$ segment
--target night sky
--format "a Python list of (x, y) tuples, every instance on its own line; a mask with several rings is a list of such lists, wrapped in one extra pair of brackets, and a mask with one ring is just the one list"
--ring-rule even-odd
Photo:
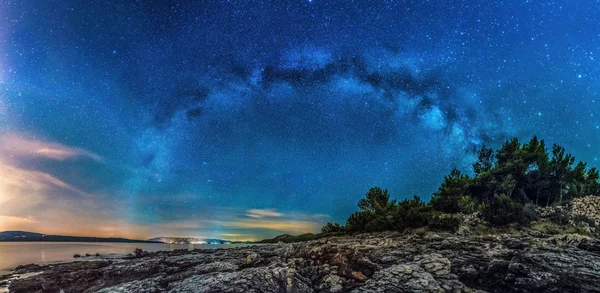
[(344, 222), (368, 189), (378, 184), (399, 200), (416, 194), (426, 201), (453, 167), (469, 172), (476, 150), (484, 145), (496, 148), (508, 138), (530, 139), (532, 135), (562, 145), (578, 159), (600, 168), (600, 4), (596, 1), (348, 1), (76, 1), (0, 0), (0, 230), (17, 229), (48, 233), (144, 238), (158, 236), (193, 236), (232, 239), (257, 239), (287, 233), (317, 232), (325, 221)]

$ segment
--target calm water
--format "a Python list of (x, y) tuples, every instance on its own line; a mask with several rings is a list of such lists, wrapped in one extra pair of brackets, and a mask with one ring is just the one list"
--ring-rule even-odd
[(205, 249), (228, 248), (249, 246), (244, 244), (225, 244), (221, 245), (201, 244), (196, 245), (180, 244), (164, 244), (142, 243), (93, 243), (49, 242), (0, 242), (0, 275), (4, 274), (8, 272), (18, 265), (33, 263), (41, 264), (65, 261), (74, 260), (73, 255), (77, 253), (83, 255), (87, 253), (93, 255), (97, 253), (104, 255), (123, 255), (128, 253), (132, 253), (135, 248), (140, 248), (147, 251), (152, 251), (201, 248)]

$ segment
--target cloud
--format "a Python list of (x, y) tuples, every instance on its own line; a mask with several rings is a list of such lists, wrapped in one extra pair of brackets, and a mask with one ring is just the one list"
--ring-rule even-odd
[[(102, 201), (103, 197), (98, 194), (91, 194), (50, 174), (41, 171), (25, 169), (21, 167), (14, 166), (4, 162), (0, 158), (0, 230), (24, 230), (49, 234), (95, 235), (93, 233), (102, 233), (102, 227), (112, 220), (115, 212), (120, 208), (112, 202)], [(95, 234), (109, 236), (105, 234)]]
[(276, 210), (270, 209), (250, 209), (252, 210), (248, 210), (246, 215), (249, 217), (258, 219), (268, 217), (282, 217), (283, 215), (284, 214), (274, 211)]
[(64, 160), (78, 158), (87, 158), (98, 162), (102, 162), (102, 157), (92, 152), (79, 148), (66, 146), (58, 143), (26, 138), (16, 133), (9, 133), (0, 137), (0, 154), (4, 157), (10, 156), (24, 158), (44, 158), (63, 161)]
[(159, 236), (191, 236), (213, 238), (225, 235), (229, 239), (262, 239), (284, 233), (299, 234), (318, 231), (323, 224), (322, 220), (328, 216), (296, 213), (287, 214), (271, 209), (254, 209), (246, 210), (237, 208), (215, 207), (207, 210), (220, 210), (216, 213), (202, 212), (192, 217), (178, 220), (162, 219), (159, 223), (152, 219), (140, 220), (134, 216), (135, 211), (129, 211), (126, 203), (119, 199), (109, 198), (100, 194), (89, 194), (47, 173), (1, 164), (0, 169), (0, 230), (25, 230), (49, 234), (59, 234), (108, 237), (125, 237), (142, 239)]
[(150, 231), (145, 227), (130, 223), (120, 216), (124, 207), (115, 200), (109, 200), (100, 194), (91, 194), (83, 191), (49, 174), (33, 170), (28, 170), (0, 163), (0, 231), (7, 230), (23, 230), (48, 234), (55, 234), (108, 237), (114, 236), (133, 237), (144, 235)]
[(17, 225), (23, 227), (21, 226), (28, 225), (35, 225), (39, 223), (39, 221), (36, 221), (34, 218), (30, 217), (25, 217), (5, 216), (0, 216), (0, 221), (3, 225), (12, 226)]
[(313, 233), (318, 231), (322, 225), (322, 223), (307, 221), (302, 221), (290, 219), (282, 220), (245, 219), (234, 221), (212, 221), (212, 223), (220, 227), (250, 229), (264, 229), (276, 231), (283, 233), (301, 234), (313, 232)]
[(235, 237), (250, 236), (250, 234), (231, 233), (224, 233), (220, 234), (221, 236), (228, 237)]
[(73, 194), (88, 196), (89, 194), (53, 176), (43, 172), (23, 169), (5, 164), (0, 164), (0, 204), (8, 198), (12, 198), (22, 196), (21, 200), (25, 203), (30, 203), (32, 198), (37, 196), (44, 197), (59, 192), (64, 195), (66, 193), (75, 193)]
[(207, 208), (188, 218), (171, 220), (163, 219), (163, 222), (155, 223), (149, 223), (142, 225), (149, 229), (144, 229), (148, 237), (160, 236), (183, 237), (197, 237), (212, 238), (225, 237), (229, 239), (262, 239), (286, 233), (295, 234), (314, 233), (319, 231), (329, 217), (328, 215), (293, 212), (279, 212), (273, 209), (257, 209), (245, 210), (238, 208), (216, 206)]

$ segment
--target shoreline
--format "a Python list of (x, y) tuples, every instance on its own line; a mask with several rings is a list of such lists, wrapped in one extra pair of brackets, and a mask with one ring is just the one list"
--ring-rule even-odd
[(127, 254), (109, 254), (97, 256), (93, 255), (80, 257), (67, 260), (62, 260), (45, 263), (27, 263), (21, 264), (9, 270), (0, 270), (0, 293), (9, 293), (8, 289), (11, 282), (18, 279), (23, 280), (43, 273), (43, 271), (33, 272), (26, 272), (35, 267), (41, 267), (65, 264), (76, 262), (90, 262), (104, 260), (126, 260)]
[(266, 244), (239, 248), (179, 250), (141, 253), (135, 258), (115, 260), (77, 261), (43, 266), (32, 266), (21, 271), (27, 273), (43, 272), (38, 275), (12, 281), (11, 292), (38, 292), (42, 286), (48, 290), (79, 292), (85, 291), (112, 292), (135, 292), (143, 289), (149, 292), (173, 292), (191, 290), (195, 292), (242, 291), (254, 290), (265, 292), (378, 292), (377, 290), (393, 289), (431, 291), (484, 291), (507, 292), (518, 290), (529, 292), (549, 290), (591, 292), (600, 285), (600, 242), (597, 238), (576, 234), (551, 235), (527, 229), (514, 232), (491, 235), (466, 234), (462, 235), (428, 231), (421, 233), (380, 232), (327, 238), (295, 243)]
[[(80, 262), (94, 262), (101, 261), (122, 262), (136, 258), (133, 246), (130, 251), (122, 253), (105, 253), (96, 255), (89, 252), (85, 253), (81, 253), (82, 257), (73, 257), (47, 262), (28, 262), (18, 263), (13, 267), (0, 270), (0, 293), (7, 293), (10, 282), (17, 280), (22, 280), (34, 276), (39, 272), (34, 272), (36, 267), (45, 268)], [(159, 242), (157, 243), (140, 243), (143, 244), (161, 244), (161, 249), (152, 251), (147, 253), (168, 253), (172, 251), (180, 251), (185, 250), (189, 251), (198, 250), (231, 249), (240, 248), (257, 245), (262, 245), (257, 243), (245, 244), (196, 244), (192, 245), (188, 244), (174, 244)], [(71, 244), (85, 244), (90, 244), (92, 242), (68, 242)], [(65, 242), (43, 242), (49, 244), (62, 244)], [(101, 242), (97, 244), (112, 244), (105, 242)], [(115, 242), (114, 244), (125, 244), (121, 242)], [(32, 241), (25, 243), (34, 243)]]
[(132, 253), (137, 248), (149, 251), (154, 251), (182, 249), (209, 248), (234, 247), (252, 245), (250, 244), (238, 244), (224, 245), (196, 244), (192, 245), (186, 244), (148, 243), (137, 244), (133, 243), (107, 243), (71, 242), (67, 243), (59, 242), (5, 242), (0, 244), (0, 268), (1, 274), (8, 274), (17, 266), (31, 263), (44, 264), (79, 260), (73, 255), (79, 255), (86, 259), (85, 256), (92, 257), (97, 254), (106, 257), (122, 257)]

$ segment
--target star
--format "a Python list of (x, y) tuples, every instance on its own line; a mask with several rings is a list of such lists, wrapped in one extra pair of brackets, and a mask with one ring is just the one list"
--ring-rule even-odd
[[(372, 185), (380, 185), (400, 200), (416, 194), (427, 202), (453, 167), (468, 174), (481, 146), (496, 148), (512, 136), (526, 141), (533, 134), (551, 144), (567, 145), (579, 160), (595, 158), (599, 127), (597, 42), (600, 23), (593, 9), (580, 9), (576, 1), (564, 1), (562, 10), (538, 1), (505, 0), (514, 11), (531, 11), (535, 18), (518, 17), (494, 1), (473, 0), (427, 5), (423, 2), (357, 1), (320, 2), (308, 0), (290, 4), (286, 1), (230, 1), (209, 5), (193, 2), (124, 5), (117, 0), (46, 4), (36, 1), (11, 1), (0, 13), (6, 24), (0, 30), (0, 60), (0, 190), (9, 189), (16, 194), (0, 206), (0, 218), (28, 219), (30, 215), (41, 215), (40, 232), (53, 232), (60, 226), (76, 234), (107, 233), (93, 227), (106, 227), (105, 218), (122, 226), (118, 230), (144, 237), (156, 227), (171, 227), (190, 220), (205, 224), (186, 230), (196, 234), (239, 233), (233, 224), (221, 228), (214, 223), (246, 223), (248, 210), (265, 210), (277, 221), (294, 228), (296, 219), (314, 219), (316, 214), (326, 215), (333, 221), (343, 221), (356, 210), (356, 203)], [(276, 231), (267, 227), (251, 227), (247, 233), (263, 239), (286, 231)], [(17, 230), (23, 226), (6, 227), (8, 221), (0, 221), (0, 230)], [(21, 186), (3, 188), (2, 182), (27, 182)], [(102, 13), (108, 7), (118, 7), (109, 15)], [(8, 174), (21, 174), (20, 178), (2, 178)], [(26, 202), (36, 202), (36, 206), (22, 207)], [(600, 167), (596, 159), (587, 166)], [(78, 225), (59, 226), (64, 221)], [(308, 227), (320, 227), (317, 220)]]

